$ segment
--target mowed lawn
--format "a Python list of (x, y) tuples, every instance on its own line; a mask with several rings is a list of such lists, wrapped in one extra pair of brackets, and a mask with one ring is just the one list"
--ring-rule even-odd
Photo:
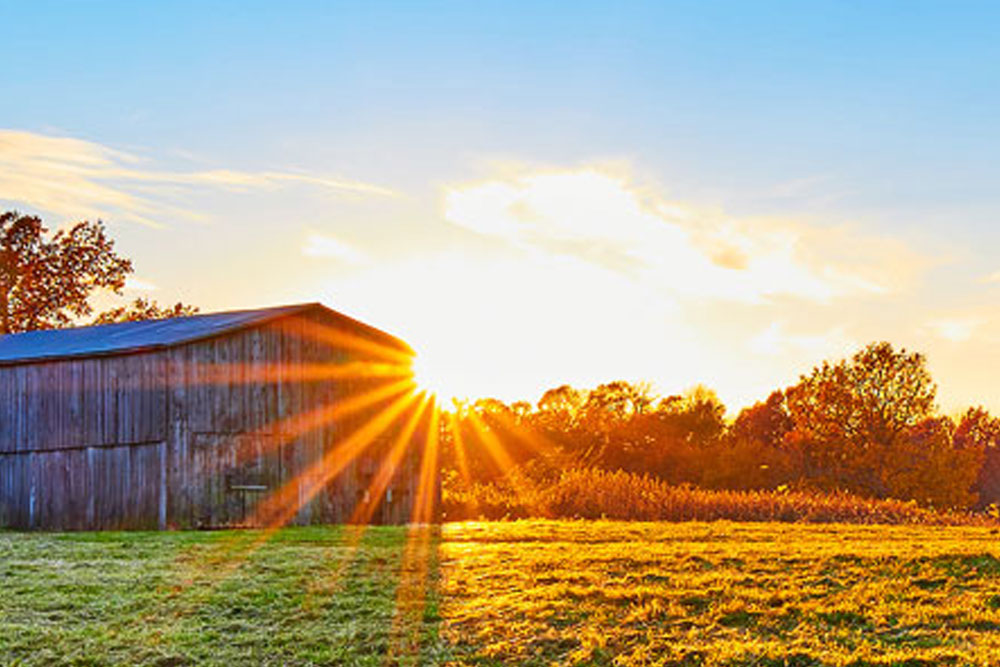
[(391, 527), (357, 529), (338, 527), (284, 529), (264, 540), (260, 532), (52, 534), (0, 533), (0, 664), (295, 665), (407, 664), (778, 665), (1000, 665), (1000, 535), (992, 528), (893, 527), (728, 523), (531, 522), (446, 524), (439, 532)]
[(399, 662), (433, 664), (442, 663), (437, 636), (436, 535), (394, 527), (313, 527), (284, 529), (266, 537), (260, 531), (144, 533), (0, 533), (0, 665), (382, 665), (390, 654)]

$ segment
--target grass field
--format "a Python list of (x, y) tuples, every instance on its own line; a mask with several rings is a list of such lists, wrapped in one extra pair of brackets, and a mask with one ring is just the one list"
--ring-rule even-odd
[(257, 533), (0, 534), (0, 664), (298, 665), (319, 664), (565, 664), (791, 666), (832, 665), (1000, 665), (1000, 536), (992, 528), (713, 523), (536, 522), (447, 524), (439, 535), (376, 527), (360, 533), (339, 527), (285, 529), (261, 544)]
[(436, 556), (422, 534), (408, 540), (403, 528), (371, 528), (357, 538), (352, 528), (322, 527), (285, 529), (258, 545), (260, 533), (232, 532), (30, 534), (0, 533), (0, 664), (5, 665), (265, 665), (383, 664), (386, 655), (432, 664), (440, 662), (437, 637)]

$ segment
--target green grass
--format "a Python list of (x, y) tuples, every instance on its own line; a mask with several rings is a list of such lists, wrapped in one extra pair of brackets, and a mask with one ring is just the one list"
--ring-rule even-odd
[[(154, 533), (0, 534), (0, 665), (33, 665), (380, 665), (393, 646), (398, 663), (438, 664), (441, 660), (437, 629), (436, 568), (433, 557), (426, 572), (429, 584), (421, 601), (430, 613), (419, 615), (396, 613), (401, 579), (412, 586), (423, 583), (401, 573), (412, 565), (407, 563), (407, 532), (397, 527), (369, 528), (357, 541), (351, 528), (286, 528), (255, 548), (259, 533)], [(419, 641), (402, 641), (416, 632)]]
[(279, 531), (264, 543), (256, 532), (55, 534), (0, 533), (0, 665), (353, 665), (416, 664), (481, 665), (645, 665), (727, 667), (916, 667), (1000, 664), (1000, 533), (989, 527), (814, 525), (759, 523), (633, 523), (602, 521), (529, 521), (525, 522), (448, 524), (433, 533), (408, 533), (405, 528), (295, 528)]

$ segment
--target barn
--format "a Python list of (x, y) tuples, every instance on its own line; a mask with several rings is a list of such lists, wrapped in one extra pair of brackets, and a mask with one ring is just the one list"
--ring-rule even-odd
[(317, 303), (0, 336), (0, 527), (53, 530), (152, 529), (258, 526), (268, 522), (305, 524), (356, 521), (397, 524), (411, 519), (417, 493), (427, 420), (411, 378), (412, 349), (401, 340)]

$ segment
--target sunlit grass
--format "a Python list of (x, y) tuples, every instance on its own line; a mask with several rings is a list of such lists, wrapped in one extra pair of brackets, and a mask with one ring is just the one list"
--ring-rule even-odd
[[(329, 665), (338, 664), (382, 665), (393, 632), (400, 632), (400, 624), (415, 622), (420, 627), (403, 629), (419, 638), (408, 657), (413, 663), (438, 664), (443, 647), (437, 638), (435, 570), (430, 559), (425, 599), (431, 613), (397, 617), (397, 592), (407, 550), (407, 533), (404, 527), (310, 527), (283, 529), (239, 561), (239, 568), (219, 577), (219, 564), (233, 558), (234, 534), (250, 545), (257, 533), (83, 533), (59, 535), (0, 533), (0, 664), (39, 665), (69, 664), (92, 665)], [(363, 532), (356, 549), (347, 547), (355, 530)]]
[(446, 524), (441, 545), (443, 634), (456, 652), (455, 664), (527, 664), (766, 666), (1000, 665), (1000, 545), (995, 528), (709, 523), (529, 522)]
[(401, 527), (316, 527), (283, 529), (237, 559), (239, 565), (222, 576), (219, 567), (256, 542), (259, 532), (83, 533), (61, 535), (0, 533), (0, 664), (173, 665), (589, 664), (594, 665), (862, 666), (1000, 665), (1000, 534), (988, 527), (814, 525), (759, 523), (635, 523), (600, 521), (530, 521)]

